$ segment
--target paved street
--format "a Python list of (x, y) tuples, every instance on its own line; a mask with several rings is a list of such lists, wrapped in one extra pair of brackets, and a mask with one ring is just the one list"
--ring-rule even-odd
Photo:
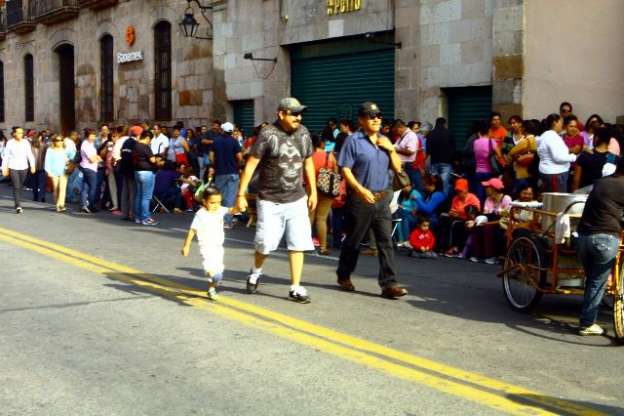
[[(378, 297), (375, 258), (362, 258), (355, 279), (356, 294), (335, 290), (336, 251), (331, 258), (307, 256), (303, 279), (313, 299), (308, 306), (287, 301), (288, 262), (283, 250), (268, 261), (259, 294), (247, 295), (243, 287), (251, 263), (253, 230), (238, 227), (226, 233), (226, 272), (219, 302), (211, 302), (202, 296), (205, 285), (196, 244), (187, 259), (178, 254), (192, 215), (159, 215), (161, 225), (154, 228), (125, 223), (105, 212), (92, 216), (77, 213), (55, 214), (51, 205), (27, 203), (23, 215), (15, 215), (6, 185), (0, 185), (0, 289), (0, 415), (411, 415), (568, 414), (573, 415), (624, 414), (622, 382), (624, 347), (616, 347), (609, 338), (578, 338), (573, 332), (580, 306), (580, 298), (545, 297), (533, 315), (516, 314), (506, 305), (496, 267), (450, 259), (420, 260), (399, 256), (398, 263), (402, 281), (411, 294), (395, 302)], [(600, 321), (613, 333), (610, 311), (602, 313)]]

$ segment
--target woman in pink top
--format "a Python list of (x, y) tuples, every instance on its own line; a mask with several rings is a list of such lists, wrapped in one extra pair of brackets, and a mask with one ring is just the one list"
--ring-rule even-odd
[(480, 136), (473, 142), (473, 149), (475, 160), (475, 166), (476, 166), (474, 179), (471, 188), (475, 190), (475, 194), (483, 204), (485, 197), (485, 191), (481, 183), (488, 180), (496, 175), (490, 163), (490, 156), (494, 153), (499, 159), (501, 156), (500, 150), (496, 141), (488, 137), (489, 127), (485, 122), (480, 121), (476, 123), (477, 132)]
[(500, 217), (508, 215), (511, 208), (512, 200), (510, 196), (504, 194), (504, 185), (501, 179), (497, 178), (493, 178), (488, 181), (482, 183), (486, 190), (487, 196), (484, 207), (483, 214), (487, 217), (487, 221), (478, 225), (473, 228), (472, 242), (473, 256), (470, 257), (470, 261), (475, 262), (483, 261), (488, 264), (497, 264), (498, 247), (504, 247), (504, 233), (499, 225)]

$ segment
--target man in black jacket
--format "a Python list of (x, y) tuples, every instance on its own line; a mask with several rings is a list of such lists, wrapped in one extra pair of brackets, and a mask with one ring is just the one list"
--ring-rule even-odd
[(455, 142), (446, 126), (447, 120), (441, 117), (436, 120), (434, 129), (430, 133), (427, 139), (427, 152), (430, 159), (430, 169), (432, 174), (440, 176), (443, 182), (444, 193), (448, 196), (450, 193), (450, 176), (452, 172), (452, 162), (455, 151)]

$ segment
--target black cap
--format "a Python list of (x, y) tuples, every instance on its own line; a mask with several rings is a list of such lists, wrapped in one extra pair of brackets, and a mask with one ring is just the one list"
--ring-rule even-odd
[(359, 108), (358, 113), (359, 116), (375, 116), (381, 114), (381, 111), (377, 104), (373, 102), (368, 101), (363, 103), (362, 103)]

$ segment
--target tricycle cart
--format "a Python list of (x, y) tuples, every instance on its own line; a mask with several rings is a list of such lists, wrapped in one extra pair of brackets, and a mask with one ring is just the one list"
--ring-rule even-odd
[[(562, 210), (553, 210), (519, 206), (512, 207), (507, 228), (507, 251), (502, 270), (497, 275), (502, 278), (502, 284), (504, 295), (512, 308), (519, 311), (529, 311), (535, 307), (544, 294), (573, 295), (583, 295), (585, 279), (584, 271), (576, 256), (576, 226), (580, 220), (585, 198), (568, 203)], [(614, 267), (609, 278), (605, 294), (605, 300), (612, 300), (615, 337), (620, 344), (624, 342), (624, 244), (621, 240)], [(568, 215), (570, 226), (571, 236), (562, 240), (556, 233), (556, 222), (559, 215)]]

